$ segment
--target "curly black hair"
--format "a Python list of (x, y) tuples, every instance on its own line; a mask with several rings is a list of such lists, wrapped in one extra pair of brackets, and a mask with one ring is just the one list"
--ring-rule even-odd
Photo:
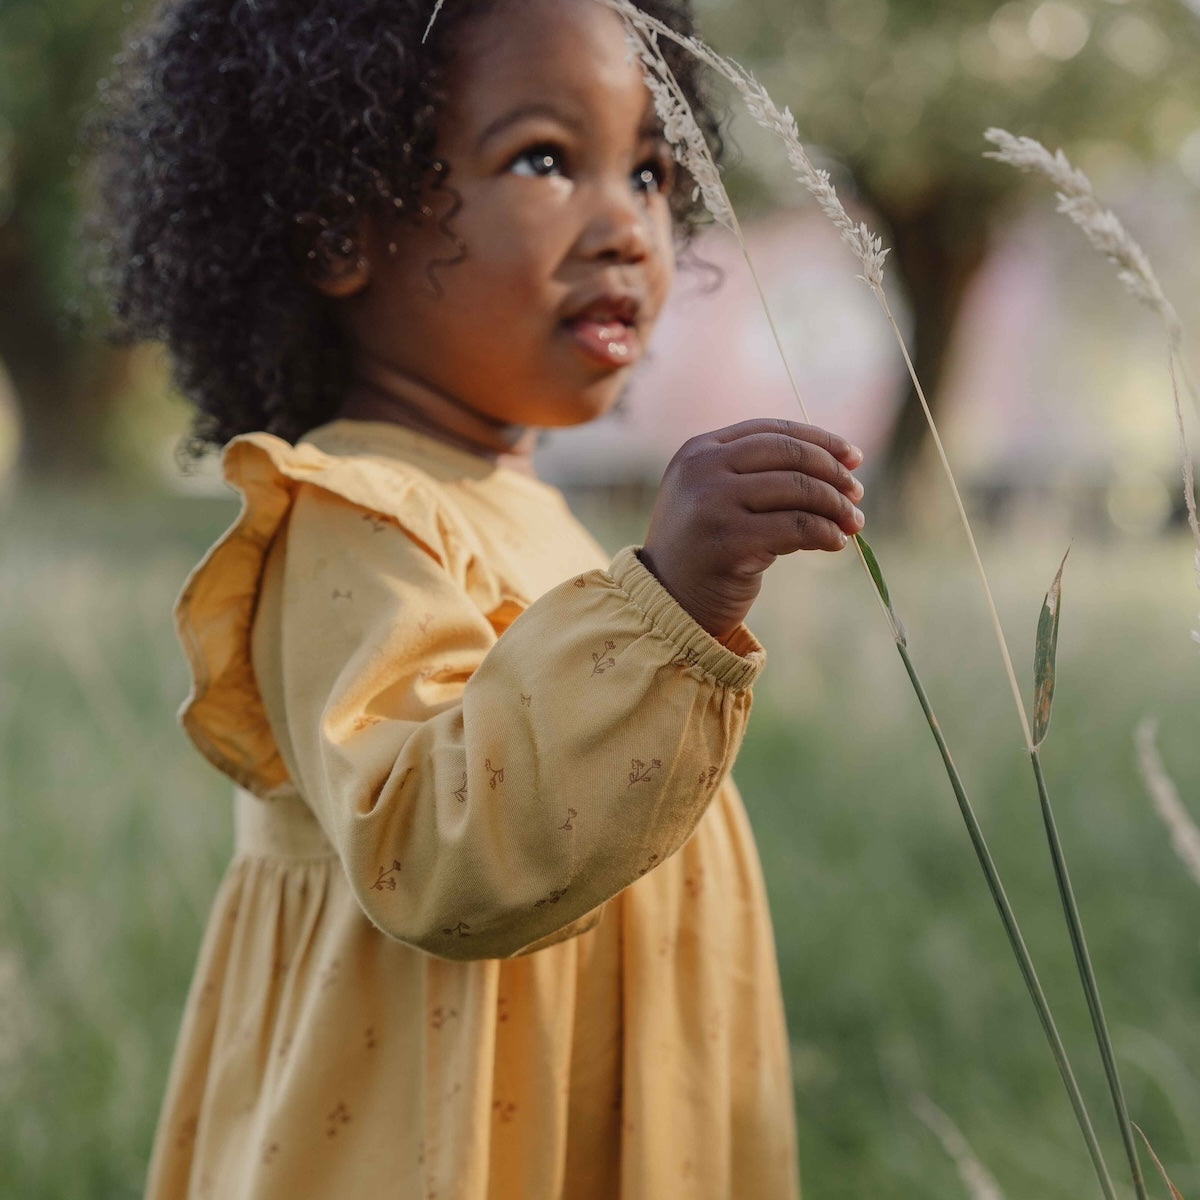
[[(454, 27), (487, 9), (494, 0), (455, 0), (445, 5), (427, 45), (422, 42), (435, 0), (167, 0), (118, 58), (90, 124), (95, 202), (88, 226), (97, 257), (96, 280), (109, 298), (115, 341), (163, 341), (170, 352), (174, 384), (196, 408), (189, 451), (197, 455), (245, 431), (266, 430), (292, 441), (338, 414), (348, 373), (344, 339), (312, 275), (354, 253), (359, 214), (367, 210), (417, 222), (432, 217), (429, 190), (450, 188), (434, 150)], [(723, 149), (717, 123), (696, 59), (666, 42), (662, 47), (717, 157)], [(704, 213), (691, 181), (681, 176), (670, 201), (681, 246), (689, 241)], [(691, 0), (642, 0), (641, 8), (681, 32), (692, 32)], [(449, 247), (459, 249), (445, 223)]]

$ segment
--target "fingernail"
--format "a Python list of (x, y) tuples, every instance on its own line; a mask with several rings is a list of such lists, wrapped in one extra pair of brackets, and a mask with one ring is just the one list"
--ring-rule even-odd
[(850, 453), (861, 460), (865, 457), (863, 451), (858, 447), (852, 444), (850, 446)]
[(855, 506), (854, 513), (857, 519), (859, 529), (865, 526), (865, 514)]

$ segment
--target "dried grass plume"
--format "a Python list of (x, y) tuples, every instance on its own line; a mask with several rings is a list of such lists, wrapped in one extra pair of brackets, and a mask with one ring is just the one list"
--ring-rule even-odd
[(862, 222), (854, 222), (846, 212), (826, 171), (815, 167), (804, 149), (795, 120), (788, 108), (780, 109), (754, 75), (732, 60), (720, 55), (697, 37), (684, 35), (645, 13), (629, 0), (598, 0), (619, 13), (647, 40), (663, 36), (682, 46), (726, 80), (739, 93), (751, 117), (783, 142), (789, 162), (800, 181), (860, 260), (863, 270), (861, 278), (874, 288), (882, 288), (882, 270), (888, 251), (882, 247), (882, 241)]
[(1057, 190), (1058, 210), (1078, 226), (1092, 245), (1118, 267), (1118, 277), (1130, 294), (1156, 312), (1166, 325), (1173, 348), (1178, 348), (1182, 337), (1182, 329), (1177, 313), (1166, 297), (1143, 250), (1128, 233), (1117, 216), (1101, 205), (1087, 176), (1072, 165), (1061, 149), (1053, 154), (1034, 138), (1016, 136), (1002, 129), (990, 128), (985, 133), (986, 140), (999, 148), (984, 156), (1008, 164), (1028, 173), (1038, 173), (1050, 180)]

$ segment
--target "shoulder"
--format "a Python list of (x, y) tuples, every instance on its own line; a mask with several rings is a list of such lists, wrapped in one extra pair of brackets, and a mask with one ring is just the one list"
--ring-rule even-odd
[(375, 456), (306, 441), (293, 445), (268, 433), (253, 433), (234, 439), (225, 450), (223, 464), (225, 480), (241, 495), (243, 506), (239, 519), (223, 540), (245, 541), (264, 547), (273, 540), (286, 519), (297, 516), (319, 537), (323, 529), (338, 537), (350, 517), (377, 526), (380, 521), (394, 524), (444, 566), (458, 555), (458, 546), (468, 535), (441, 483), (418, 464), (396, 457)]
[[(243, 500), (239, 516), (188, 576), (175, 607), (175, 626), (190, 667), (193, 686), (180, 714), (184, 727), (203, 754), (236, 782), (263, 797), (287, 787), (287, 776), (262, 706), (252, 661), (252, 634), (268, 558), (274, 547), (290, 553), (298, 540), (303, 554), (320, 558), (327, 548), (346, 548), (362, 571), (392, 569), (396, 550), (404, 546), (451, 579), (476, 575), (465, 568), (474, 558), (468, 532), (463, 530), (436, 479), (416, 465), (396, 459), (337, 453), (304, 441), (296, 446), (270, 434), (254, 433), (235, 438), (223, 453), (224, 477)], [(393, 538), (376, 538), (378, 531), (391, 531)]]

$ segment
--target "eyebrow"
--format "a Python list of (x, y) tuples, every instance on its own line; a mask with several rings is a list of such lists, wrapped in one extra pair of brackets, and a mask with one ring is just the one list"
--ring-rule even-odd
[(532, 102), (513, 109), (488, 124), (478, 137), (477, 146), (481, 148), (490, 140), (507, 129), (523, 120), (535, 117), (548, 118), (568, 127), (577, 133), (583, 131), (583, 123), (573, 116), (546, 102)]
[[(482, 148), (493, 138), (520, 121), (536, 117), (548, 118), (568, 127), (577, 134), (584, 132), (585, 124), (576, 117), (549, 103), (542, 101), (535, 101), (515, 108), (495, 119), (486, 126), (477, 139), (477, 147)], [(644, 114), (638, 130), (639, 138), (650, 139), (663, 137), (662, 121), (652, 103)]]

